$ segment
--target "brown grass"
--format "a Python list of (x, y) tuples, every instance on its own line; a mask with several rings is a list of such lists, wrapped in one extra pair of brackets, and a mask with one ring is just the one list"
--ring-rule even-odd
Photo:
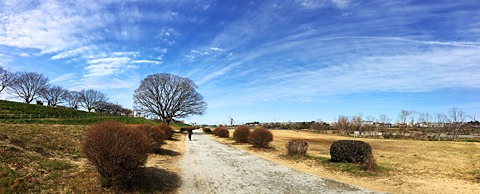
[[(328, 160), (330, 158), (329, 151), (330, 146), (333, 141), (345, 139), (354, 139), (341, 136), (318, 134), (308, 132), (284, 130), (272, 130), (275, 139), (269, 145), (275, 149), (263, 150), (254, 149), (249, 145), (235, 143), (231, 140), (216, 138), (219, 141), (247, 151), (269, 160), (286, 165), (297, 170), (361, 187), (369, 190), (396, 193), (477, 193), (480, 186), (480, 143), (470, 142), (450, 142), (376, 139), (359, 139), (370, 144), (377, 164), (383, 170), (373, 173), (359, 173), (334, 167)], [(284, 145), (291, 139), (302, 139), (309, 143), (309, 158), (303, 159), (294, 159), (285, 157), (287, 150)]]
[[(28, 125), (22, 124), (0, 124), (0, 193), (113, 193), (113, 191), (102, 188), (95, 167), (88, 162), (81, 150), (81, 145), (89, 126), (83, 125), (48, 125), (32, 124)], [(146, 175), (141, 184), (136, 186), (132, 193), (175, 193), (180, 183), (180, 168), (176, 165), (184, 152), (183, 139), (180, 134), (175, 134), (172, 140), (167, 140), (158, 153), (149, 155), (146, 166)]]

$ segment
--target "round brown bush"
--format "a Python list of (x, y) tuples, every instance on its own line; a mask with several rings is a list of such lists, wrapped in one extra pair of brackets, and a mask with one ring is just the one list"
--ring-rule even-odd
[(135, 128), (143, 133), (148, 136), (150, 140), (151, 150), (152, 152), (161, 147), (161, 146), (164, 142), (165, 138), (165, 134), (163, 130), (160, 129), (160, 126), (156, 125), (142, 124), (138, 125), (136, 125)]
[(217, 127), (213, 130), (213, 134), (216, 136), (219, 136), (217, 135), (218, 131), (218, 130), (222, 127)]
[(217, 127), (216, 130), (216, 136), (224, 138), (228, 138), (229, 136), (229, 131), (225, 128), (221, 127)]
[(260, 127), (251, 132), (248, 139), (248, 142), (253, 145), (253, 147), (265, 148), (268, 147), (269, 142), (273, 141), (273, 136), (271, 132), (267, 129), (262, 127)]
[(212, 134), (213, 133), (211, 129), (206, 127), (204, 129), (203, 127), (203, 132), (208, 134)]
[(291, 156), (297, 155), (303, 157), (305, 157), (307, 154), (308, 147), (308, 143), (306, 142), (307, 141), (294, 139), (295, 140), (290, 140), (290, 141), (285, 144), (287, 145), (285, 145), (288, 151), (288, 155)]
[(336, 162), (363, 163), (366, 157), (372, 154), (372, 150), (371, 146), (367, 143), (362, 141), (354, 140), (339, 140), (334, 142), (333, 142), (330, 148), (331, 161)]
[(216, 127), (213, 131), (213, 134), (216, 136), (218, 136), (218, 131), (224, 127), (221, 126)]
[(83, 151), (90, 162), (95, 166), (101, 177), (102, 185), (106, 187), (122, 188), (131, 186), (135, 179), (142, 172), (140, 167), (145, 164), (150, 150), (149, 148), (150, 142), (148, 137), (143, 133), (133, 128), (117, 122), (108, 121), (92, 126), (89, 130), (86, 135), (83, 145)]
[(250, 134), (250, 130), (248, 126), (238, 126), (235, 130), (233, 134), (233, 137), (236, 142), (243, 143), (248, 143), (248, 138)]
[(173, 139), (174, 130), (167, 124), (161, 123), (163, 124), (159, 124), (158, 127), (163, 131), (165, 135), (165, 139), (169, 139), (169, 140)]

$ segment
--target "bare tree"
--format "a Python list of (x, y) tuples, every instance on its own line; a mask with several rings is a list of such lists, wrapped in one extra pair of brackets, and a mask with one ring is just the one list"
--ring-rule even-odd
[(161, 118), (163, 122), (168, 124), (175, 118), (184, 118), (190, 115), (200, 115), (204, 113), (207, 105), (203, 98), (196, 90), (197, 87), (192, 80), (174, 75), (163, 73), (158, 74), (153, 74), (146, 77), (135, 91), (134, 98), (134, 102), (137, 109), (143, 112), (155, 115)]
[(400, 114), (399, 115), (400, 121), (403, 125), (407, 125), (407, 119), (410, 114), (410, 112), (406, 110), (401, 110)]
[(445, 124), (448, 119), (448, 118), (445, 114), (441, 113), (437, 113), (436, 115), (435, 113), (435, 130), (437, 134), (437, 139), (440, 139), (441, 135), (445, 130), (446, 127)]
[(6, 70), (2, 67), (0, 67), (0, 93), (7, 87), (8, 87), (12, 84), (14, 77), (15, 74)]
[(472, 121), (474, 122), (477, 121), (476, 118), (476, 114), (473, 114), (468, 116), (471, 120)]
[(31, 102), (35, 99), (39, 92), (48, 86), (48, 78), (44, 76), (41, 74), (34, 72), (21, 72), (15, 74), (13, 81), (10, 87), (9, 86), (9, 91), (13, 93), (19, 97), (24, 99), (26, 103), (30, 103)]
[(410, 125), (413, 127), (417, 126), (416, 125), (415, 119), (416, 119), (418, 112), (416, 111), (409, 111), (410, 115), (409, 113), (410, 123)]
[(80, 93), (76, 91), (69, 91), (68, 95), (66, 99), (66, 101), (68, 105), (71, 109), (76, 109), (74, 110), (78, 109), (78, 105), (80, 104)]
[(409, 114), (410, 116), (410, 111), (405, 110), (401, 110), (400, 115), (399, 113), (400, 122), (401, 120), (400, 132), (402, 135), (403, 136), (405, 137), (405, 135), (407, 131), (408, 125), (407, 121)]
[(112, 103), (108, 102), (101, 102), (97, 103), (95, 108), (96, 112), (104, 113), (108, 114), (119, 115), (122, 113), (123, 107), (117, 104)]
[(384, 125), (391, 122), (393, 120), (386, 115), (383, 114), (379, 116), (379, 120), (381, 124), (382, 123)]
[(454, 107), (449, 110), (450, 122), (450, 126), (452, 129), (454, 134), (454, 138), (457, 138), (462, 125), (465, 120), (465, 112), (461, 109), (457, 107)]
[(41, 97), (47, 101), (48, 102), (48, 106), (50, 106), (54, 107), (64, 102), (68, 97), (69, 91), (59, 86), (51, 86), (40, 90), (39, 95)]
[(123, 108), (122, 111), (123, 114), (128, 117), (133, 113), (134, 113), (134, 111), (128, 108)]
[(105, 94), (102, 93), (98, 91), (91, 89), (85, 90), (87, 89), (84, 89), (79, 92), (80, 101), (80, 105), (86, 109), (87, 109), (88, 112), (91, 112), (91, 110), (97, 108), (95, 107), (101, 103), (106, 102), (108, 99)]
[(353, 127), (353, 130), (358, 131), (362, 131), (363, 120), (362, 116), (364, 115), (360, 114), (356, 115), (358, 116), (353, 116), (350, 122), (351, 122), (351, 126)]
[(379, 116), (379, 118), (380, 126), (381, 130), (385, 130), (386, 129), (386, 125), (391, 122), (392, 119), (391, 119), (386, 115), (383, 114)]
[(346, 135), (348, 130), (350, 126), (349, 118), (347, 116), (341, 115), (338, 118), (336, 123), (335, 124), (337, 130), (339, 130), (340, 134)]
[(431, 126), (432, 117), (430, 113), (426, 112), (427, 113), (419, 113), (419, 122), (421, 122), (421, 125), (418, 127), (421, 127), (422, 133), (425, 139), (428, 135), (428, 131), (431, 129), (432, 125)]

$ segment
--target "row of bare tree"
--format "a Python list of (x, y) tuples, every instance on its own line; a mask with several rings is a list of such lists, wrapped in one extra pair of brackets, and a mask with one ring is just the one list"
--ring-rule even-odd
[(129, 115), (134, 112), (130, 109), (123, 108), (119, 105), (108, 102), (107, 94), (91, 89), (83, 89), (80, 91), (70, 91), (60, 86), (49, 84), (49, 79), (42, 74), (34, 72), (11, 72), (0, 67), (0, 93), (5, 90), (10, 94), (23, 99), (25, 103), (30, 104), (34, 99), (43, 99), (47, 104), (49, 106), (55, 107), (61, 104), (73, 109), (77, 109), (81, 106), (90, 112), (94, 110), (98, 112), (118, 115), (122, 114)]
[[(334, 124), (335, 129), (337, 129), (339, 133), (344, 135), (351, 134), (355, 131), (381, 131), (385, 132), (387, 128), (394, 127), (396, 128), (401, 136), (404, 136), (410, 132), (420, 132), (421, 135), (425, 137), (432, 134), (439, 138), (443, 135), (449, 138), (458, 138), (458, 136), (462, 134), (467, 135), (480, 129), (480, 124), (476, 119), (475, 115), (468, 116), (461, 108), (455, 107), (449, 109), (448, 114), (441, 113), (431, 114), (427, 112), (425, 113), (415, 111), (401, 110), (398, 117), (398, 123), (394, 124), (391, 124), (392, 119), (387, 117), (386, 115), (382, 115), (377, 119), (368, 115), (365, 121), (361, 114), (355, 116), (349, 117), (342, 115), (339, 116)], [(468, 118), (471, 118), (470, 122), (466, 122)]]

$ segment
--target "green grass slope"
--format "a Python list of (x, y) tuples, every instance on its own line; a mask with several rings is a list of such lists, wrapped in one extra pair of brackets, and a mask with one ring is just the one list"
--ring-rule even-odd
[(136, 118), (97, 113), (92, 113), (60, 107), (50, 107), (41, 105), (31, 104), (0, 100), (0, 123), (30, 124), (28, 123), (37, 124), (61, 124), (84, 125), (93, 124), (107, 120), (113, 120), (128, 124), (153, 123), (155, 122), (144, 118)]

